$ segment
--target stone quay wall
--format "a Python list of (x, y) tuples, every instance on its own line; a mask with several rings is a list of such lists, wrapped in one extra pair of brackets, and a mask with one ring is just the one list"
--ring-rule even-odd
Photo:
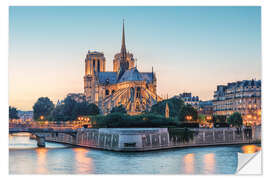
[(249, 143), (255, 143), (261, 140), (261, 127), (254, 127), (250, 138), (245, 132), (244, 134), (244, 130), (238, 131), (234, 128), (224, 128), (202, 129), (191, 129), (196, 132), (192, 141), (186, 142), (181, 142), (177, 141), (177, 137), (170, 137), (169, 133), (167, 128), (111, 128), (89, 129), (79, 129), (76, 135), (72, 135), (63, 133), (44, 134), (46, 141), (49, 141), (74, 145), (93, 148), (109, 150), (116, 151), (145, 151), (171, 148), (182, 147), (207, 146), (218, 145), (244, 144)]

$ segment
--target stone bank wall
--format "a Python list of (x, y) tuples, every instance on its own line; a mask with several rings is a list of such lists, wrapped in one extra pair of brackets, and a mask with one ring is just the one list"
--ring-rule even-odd
[(185, 143), (181, 142), (177, 139), (179, 137), (173, 137), (169, 135), (167, 128), (111, 128), (89, 129), (79, 129), (76, 135), (60, 133), (46, 134), (46, 140), (49, 141), (64, 143), (86, 147), (103, 149), (117, 151), (144, 151), (162, 149), (177, 147), (198, 146), (221, 145), (232, 144), (236, 144), (251, 143), (260, 140), (260, 129), (261, 128), (257, 127), (253, 129), (251, 137), (244, 133), (244, 130), (240, 131), (230, 128), (206, 129), (192, 129), (196, 132), (193, 140)]

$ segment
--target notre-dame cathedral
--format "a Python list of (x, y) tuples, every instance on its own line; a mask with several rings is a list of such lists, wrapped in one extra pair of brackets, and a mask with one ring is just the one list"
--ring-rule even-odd
[(103, 114), (109, 113), (114, 106), (118, 106), (122, 104), (126, 109), (129, 114), (133, 115), (138, 114), (144, 111), (149, 111), (152, 105), (153, 105), (162, 99), (157, 95), (156, 91), (157, 87), (157, 81), (156, 76), (152, 67), (152, 72), (139, 72), (135, 64), (135, 60), (132, 53), (127, 52), (126, 48), (125, 39), (124, 23), (123, 22), (122, 39), (121, 52), (115, 55), (113, 61), (113, 71), (105, 71), (105, 63), (106, 61), (103, 53), (95, 51), (88, 51), (85, 60), (84, 92), (87, 99), (89, 101), (96, 104), (99, 107)]

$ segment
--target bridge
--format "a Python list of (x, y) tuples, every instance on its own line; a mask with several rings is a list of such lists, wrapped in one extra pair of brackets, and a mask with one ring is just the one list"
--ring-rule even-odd
[(58, 133), (62, 133), (67, 134), (75, 138), (77, 133), (77, 129), (82, 127), (80, 126), (73, 126), (65, 124), (57, 124), (53, 122), (42, 123), (38, 122), (31, 122), (27, 123), (9, 123), (9, 134), (24, 132), (30, 133), (35, 136), (35, 138), (37, 141), (37, 145), (40, 147), (45, 147), (45, 134), (51, 134), (57, 136), (58, 136)]

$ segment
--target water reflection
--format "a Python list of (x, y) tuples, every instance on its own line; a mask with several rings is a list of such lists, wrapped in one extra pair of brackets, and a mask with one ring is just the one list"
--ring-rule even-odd
[(75, 153), (76, 169), (77, 173), (81, 174), (84, 173), (92, 173), (93, 170), (92, 169), (93, 165), (92, 167), (92, 159), (88, 157), (87, 158), (87, 154), (89, 150), (84, 148), (73, 148), (73, 150)]
[(207, 154), (205, 154), (203, 158), (204, 165), (204, 169), (206, 173), (210, 173), (210, 174), (215, 172), (215, 154), (211, 153)]
[(243, 152), (244, 153), (249, 154), (257, 152), (261, 150), (261, 147), (254, 145), (243, 145), (245, 146), (241, 146), (243, 147), (241, 148)]
[(184, 164), (184, 172), (188, 174), (194, 173), (194, 154), (192, 153), (193, 154), (189, 153), (191, 154), (186, 154), (184, 157), (184, 162), (183, 160)]
[(237, 169), (237, 156), (238, 152), (251, 153), (260, 150), (260, 147), (253, 145), (241, 145), (229, 146), (186, 148), (162, 151), (158, 151), (142, 153), (125, 153), (104, 151), (85, 148), (80, 148), (66, 147), (60, 144), (46, 143), (46, 148), (36, 148), (36, 140), (31, 140), (26, 136), (10, 136), (9, 163), (9, 170), (10, 174), (182, 174), (207, 174), (211, 173), (218, 174), (234, 174)]
[(48, 173), (47, 168), (47, 153), (48, 149), (44, 148), (36, 148), (35, 150), (37, 154), (37, 173), (42, 174)]

